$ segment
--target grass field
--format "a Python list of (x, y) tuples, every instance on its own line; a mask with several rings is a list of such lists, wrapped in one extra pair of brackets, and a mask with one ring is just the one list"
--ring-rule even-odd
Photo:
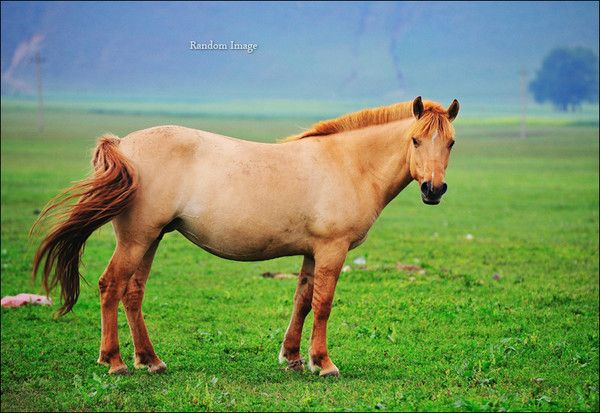
[[(108, 376), (106, 367), (96, 365), (101, 334), (97, 281), (115, 246), (111, 226), (102, 227), (87, 243), (83, 273), (88, 281), (73, 314), (53, 320), (51, 307), (2, 308), (1, 410), (330, 410), (343, 411), (390, 410), (597, 411), (599, 407), (598, 152), (598, 126), (531, 125), (527, 140), (519, 139), (517, 126), (457, 121), (457, 140), (447, 175), (449, 191), (437, 208), (423, 205), (413, 184), (388, 206), (373, 228), (366, 243), (349, 253), (347, 263), (359, 256), (366, 256), (367, 268), (344, 273), (339, 282), (329, 327), (330, 355), (341, 371), (340, 379), (323, 379), (310, 374), (285, 372), (276, 359), (290, 314), (295, 281), (261, 278), (263, 271), (298, 271), (300, 257), (253, 263), (228, 262), (202, 251), (176, 233), (166, 235), (158, 251), (147, 289), (144, 311), (157, 354), (169, 365), (168, 373), (154, 377), (141, 369), (126, 377)], [(86, 175), (95, 137), (108, 130), (122, 136), (130, 131), (157, 124), (174, 123), (250, 139), (274, 140), (309, 124), (298, 119), (251, 119), (48, 112), (44, 136), (36, 133), (34, 112), (3, 107), (1, 130), (1, 240), (2, 296), (40, 289), (30, 283), (29, 272), (35, 245), (26, 235), (36, 217), (33, 213), (67, 184)], [(122, 357), (132, 369), (133, 348), (123, 311), (119, 316)], [(417, 264), (426, 270), (424, 274), (398, 271), (395, 263)], [(309, 316), (301, 349), (306, 357), (311, 321)]]

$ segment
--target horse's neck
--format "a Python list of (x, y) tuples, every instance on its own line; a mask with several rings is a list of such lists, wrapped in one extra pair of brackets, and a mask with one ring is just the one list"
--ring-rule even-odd
[(381, 209), (385, 206), (403, 189), (413, 180), (410, 174), (410, 139), (405, 136), (405, 131), (411, 121), (400, 121), (394, 123), (367, 128), (361, 131), (356, 131), (350, 139), (345, 140), (345, 136), (340, 136), (337, 143), (349, 154), (358, 167), (362, 179), (375, 190), (376, 195), (379, 199)]

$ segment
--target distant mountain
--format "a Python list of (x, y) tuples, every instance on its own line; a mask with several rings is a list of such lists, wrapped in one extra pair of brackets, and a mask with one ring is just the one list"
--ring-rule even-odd
[[(35, 86), (34, 67), (31, 55), (36, 47), (41, 51), (45, 91), (52, 94), (172, 98), (208, 100), (280, 99), (375, 100), (383, 103), (412, 98), (418, 94), (447, 102), (453, 97), (480, 102), (517, 102), (519, 92), (519, 70), (524, 69), (531, 75), (551, 49), (558, 46), (584, 46), (598, 52), (598, 2), (509, 2), (287, 3), (194, 3), (2, 2), (1, 33), (2, 95), (32, 94)], [(226, 44), (229, 50), (190, 50), (190, 41), (200, 44)], [(258, 44), (256, 51), (230, 50), (231, 41), (241, 44)], [(44, 37), (39, 45), (32, 44), (35, 35)]]

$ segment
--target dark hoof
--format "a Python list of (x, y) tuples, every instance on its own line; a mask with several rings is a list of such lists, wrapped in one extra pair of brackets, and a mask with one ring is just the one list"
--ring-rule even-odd
[(288, 365), (286, 369), (288, 371), (303, 371), (304, 369), (304, 360), (302, 358), (292, 361), (288, 361)]

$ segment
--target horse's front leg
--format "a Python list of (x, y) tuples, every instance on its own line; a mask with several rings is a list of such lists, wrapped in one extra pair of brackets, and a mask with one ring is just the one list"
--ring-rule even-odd
[(311, 310), (313, 290), (315, 262), (313, 258), (305, 255), (299, 276), (296, 291), (294, 297), (294, 306), (292, 316), (284, 338), (279, 356), (280, 364), (287, 360), (289, 370), (302, 370), (304, 366), (303, 361), (300, 355), (300, 346), (303, 326), (306, 317)]
[(327, 347), (327, 323), (331, 311), (336, 284), (348, 250), (348, 243), (342, 242), (335, 242), (320, 246), (315, 252), (315, 263), (314, 290), (312, 300), (312, 307), (314, 314), (314, 318), (309, 355), (309, 368), (314, 372), (320, 368), (320, 376), (339, 376), (339, 370), (331, 360), (328, 354)]

